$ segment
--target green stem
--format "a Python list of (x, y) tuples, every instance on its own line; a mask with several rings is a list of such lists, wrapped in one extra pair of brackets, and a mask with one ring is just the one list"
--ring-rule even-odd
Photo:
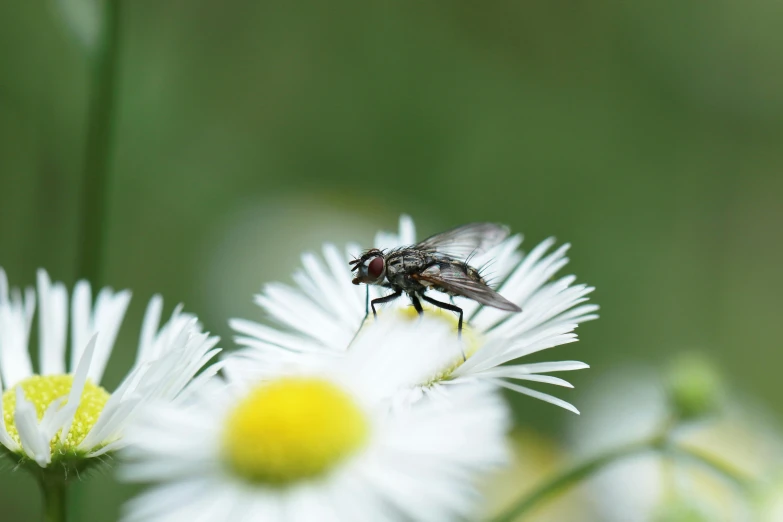
[(503, 513), (493, 519), (493, 522), (512, 522), (522, 515), (527, 513), (541, 502), (570, 487), (604, 467), (614, 462), (627, 457), (649, 451), (660, 449), (665, 443), (666, 437), (659, 435), (652, 438), (622, 446), (597, 456), (559, 474), (525, 496)]
[(111, 156), (111, 147), (114, 128), (114, 121), (119, 42), (119, 0), (106, 0), (100, 3), (103, 7), (102, 32), (91, 59), (91, 90), (88, 104), (86, 144), (82, 185), (82, 202), (79, 229), (79, 255), (77, 269), (78, 277), (87, 279), (97, 286), (101, 283), (101, 266), (106, 228), (106, 218), (107, 182)]
[(711, 456), (695, 448), (683, 446), (670, 445), (666, 447), (666, 451), (674, 457), (683, 460), (688, 460), (708, 469), (732, 484), (739, 490), (745, 494), (749, 494), (753, 492), (753, 482), (740, 471), (730, 465)]
[(673, 444), (669, 439), (669, 435), (676, 424), (671, 420), (665, 424), (662, 430), (654, 437), (625, 445), (597, 456), (559, 474), (522, 498), (505, 512), (492, 520), (495, 522), (510, 522), (527, 513), (544, 500), (554, 496), (606, 466), (624, 458), (650, 451), (664, 452), (674, 458), (693, 462), (710, 470), (733, 485), (744, 495), (750, 495), (754, 492), (752, 481), (730, 465), (694, 448)]
[(44, 476), (39, 480), (44, 502), (44, 507), (43, 522), (66, 522), (66, 481), (62, 478)]

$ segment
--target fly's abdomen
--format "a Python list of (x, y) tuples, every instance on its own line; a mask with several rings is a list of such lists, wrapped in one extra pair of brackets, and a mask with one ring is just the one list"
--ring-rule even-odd
[(443, 280), (444, 272), (448, 274), (446, 277), (453, 282), (455, 273), (461, 274), (459, 278), (463, 278), (467, 280), (471, 280), (482, 285), (486, 285), (486, 281), (481, 276), (479, 271), (463, 262), (449, 259), (439, 259), (429, 265), (419, 274), (422, 276), (419, 280), (423, 286), (435, 290), (451, 295), (463, 295), (462, 293), (437, 283)]

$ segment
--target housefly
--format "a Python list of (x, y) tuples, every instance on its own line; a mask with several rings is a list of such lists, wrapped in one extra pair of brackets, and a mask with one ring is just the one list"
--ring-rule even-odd
[(461, 336), (463, 320), (463, 310), (452, 303), (441, 302), (426, 295), (426, 291), (432, 289), (454, 296), (464, 297), (488, 306), (511, 312), (520, 312), (521, 308), (508, 300), (490, 287), (477, 269), (469, 265), (471, 255), (482, 253), (503, 241), (509, 234), (507, 227), (491, 223), (473, 223), (458, 227), (430, 237), (414, 245), (401, 247), (386, 251), (373, 248), (362, 253), (360, 257), (349, 262), (355, 275), (353, 284), (378, 285), (392, 290), (391, 294), (370, 301), (373, 316), (377, 316), (376, 305), (396, 300), (404, 293), (409, 297), (413, 306), (419, 315), (423, 314), (421, 300), (436, 306), (459, 314), (458, 332)]

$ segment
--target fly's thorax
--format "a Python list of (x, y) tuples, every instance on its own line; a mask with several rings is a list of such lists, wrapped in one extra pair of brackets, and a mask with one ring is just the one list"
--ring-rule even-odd
[(431, 256), (423, 252), (413, 249), (401, 249), (390, 253), (386, 257), (386, 265), (387, 273), (393, 275), (418, 273), (431, 263)]
[(417, 290), (423, 287), (410, 276), (421, 273), (427, 266), (431, 262), (428, 255), (420, 251), (413, 249), (401, 249), (392, 252), (386, 256), (386, 277), (389, 283), (394, 286), (407, 291)]

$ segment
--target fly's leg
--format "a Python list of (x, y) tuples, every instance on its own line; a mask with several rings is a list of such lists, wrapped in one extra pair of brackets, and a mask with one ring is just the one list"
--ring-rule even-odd
[[(370, 306), (369, 291), (369, 285), (365, 285), (366, 290), (365, 305), (365, 314), (360, 324), (359, 329), (361, 329), (365, 324), (367, 320), (369, 313)], [(354, 335), (354, 339), (358, 334), (358, 329), (356, 334)], [(353, 342), (353, 338), (351, 342)]]
[(411, 300), (411, 302), (419, 317), (419, 322), (423, 316), (424, 311), (418, 298), (415, 294), (409, 294), (409, 296)]
[[(451, 311), (459, 313), (458, 326), (458, 338), (461, 338), (462, 327), (463, 323), (463, 310), (459, 307), (455, 305), (438, 301), (429, 297), (425, 294), (421, 294), (420, 297), (427, 302), (435, 306)], [(466, 360), (466, 356), (464, 352), (462, 352), (464, 362)]]
[(396, 299), (401, 296), (403, 290), (398, 290), (392, 294), (379, 298), (373, 299), (370, 303), (374, 317), (377, 317), (377, 313), (375, 307), (376, 304), (380, 304), (392, 301)]
[(369, 285), (366, 285), (366, 308), (365, 315), (359, 327), (354, 335), (348, 345), (350, 347), (358, 336), (368, 317), (370, 308), (372, 307), (374, 317), (377, 317), (375, 308), (375, 304), (378, 304), (391, 301), (401, 295), (402, 291), (399, 291), (387, 296), (370, 301), (369, 296)]
[(411, 294), (410, 296), (412, 304), (414, 308), (417, 312), (420, 317), (423, 315), (423, 309), (419, 300), (416, 296), (416, 295)]
[(462, 327), (463, 323), (463, 310), (459, 307), (455, 305), (438, 301), (427, 296), (428, 295), (421, 294), (421, 298), (427, 302), (435, 306), (458, 313), (459, 314), (458, 327), (458, 334), (461, 336)]

